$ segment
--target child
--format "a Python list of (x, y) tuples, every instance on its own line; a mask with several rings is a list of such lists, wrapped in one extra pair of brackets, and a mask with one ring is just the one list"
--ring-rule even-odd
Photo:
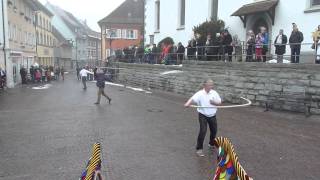
[(259, 62), (261, 62), (262, 58), (262, 54), (263, 42), (263, 37), (261, 33), (257, 34), (255, 42), (256, 42), (256, 60)]

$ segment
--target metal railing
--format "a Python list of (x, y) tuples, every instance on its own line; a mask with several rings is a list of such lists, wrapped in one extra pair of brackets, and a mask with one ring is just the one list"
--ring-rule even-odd
[[(119, 53), (112, 58), (119, 62), (134, 63), (164, 64), (167, 65), (177, 65), (182, 64), (183, 61), (187, 60), (210, 61), (239, 62), (266, 62), (271, 60), (279, 62), (304, 63), (320, 63), (320, 54), (319, 50), (320, 44), (313, 49), (311, 48), (314, 43), (308, 43), (286, 44), (281, 45), (277, 44), (246, 44), (245, 42), (241, 42), (241, 43), (237, 45), (227, 46), (223, 45), (219, 46), (207, 46), (185, 47), (185, 53), (176, 53), (172, 51), (169, 53), (156, 52), (138, 53)], [(280, 46), (285, 53), (275, 54), (276, 46)]]

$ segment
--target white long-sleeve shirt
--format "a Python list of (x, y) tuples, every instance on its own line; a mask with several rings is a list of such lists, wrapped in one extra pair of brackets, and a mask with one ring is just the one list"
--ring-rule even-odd
[(85, 69), (82, 69), (79, 73), (81, 77), (87, 77), (87, 74), (93, 74), (93, 73)]

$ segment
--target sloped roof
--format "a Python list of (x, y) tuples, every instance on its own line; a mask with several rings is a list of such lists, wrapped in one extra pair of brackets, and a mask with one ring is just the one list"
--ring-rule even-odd
[(60, 17), (66, 24), (70, 29), (74, 31), (74, 29), (79, 28), (81, 27), (81, 23), (70, 13), (64, 10), (57, 6), (50, 4), (52, 3), (47, 2), (46, 6), (47, 6), (51, 7), (48, 9), (51, 9), (55, 15)]
[(61, 42), (67, 41), (66, 40), (66, 39), (53, 25), (52, 27), (52, 31), (55, 37)]
[(98, 23), (101, 27), (101, 24), (106, 24), (110, 23), (115, 24), (143, 24), (144, 8), (144, 0), (125, 0), (122, 4), (107, 16), (99, 21)]
[(252, 14), (269, 11), (277, 5), (279, 0), (264, 0), (266, 1), (261, 1), (248, 4), (245, 5), (240, 8), (235, 12), (231, 15), (234, 16), (242, 16)]
[(54, 16), (53, 15), (44, 5), (37, 0), (28, 0), (33, 2), (32, 3), (37, 7), (37, 9), (43, 12), (49, 16), (50, 17)]

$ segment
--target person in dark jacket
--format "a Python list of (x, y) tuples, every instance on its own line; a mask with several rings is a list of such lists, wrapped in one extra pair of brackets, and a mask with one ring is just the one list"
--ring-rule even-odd
[(105, 86), (105, 82), (107, 79), (106, 75), (104, 73), (101, 69), (98, 69), (96, 75), (96, 85), (98, 88), (98, 93), (97, 93), (98, 95), (97, 102), (93, 103), (96, 104), (100, 104), (101, 96), (102, 95), (107, 98), (107, 99), (110, 105), (111, 103), (111, 98), (105, 94), (104, 90)]
[(251, 30), (249, 30), (247, 35), (248, 37), (247, 41), (246, 42), (247, 47), (246, 52), (246, 62), (252, 62), (253, 60), (253, 55), (255, 52), (255, 35), (253, 31)]
[(20, 72), (22, 83), (23, 84), (27, 84), (27, 72), (25, 68), (23, 67), (21, 67)]
[(299, 63), (300, 52), (301, 46), (301, 42), (304, 40), (303, 33), (299, 31), (297, 26), (294, 22), (293, 25), (293, 30), (289, 39), (290, 46), (291, 50), (291, 63)]
[(233, 50), (232, 41), (233, 43), (232, 37), (228, 31), (229, 30), (225, 30), (224, 33), (224, 37), (222, 43), (222, 44), (224, 47), (224, 53), (223, 57), (224, 56), (226, 52), (228, 55), (228, 61), (231, 62), (232, 62), (232, 54)]
[(182, 64), (182, 62), (184, 58), (185, 51), (185, 47), (183, 46), (181, 42), (179, 42), (178, 45), (176, 53), (177, 53), (177, 65)]
[(287, 36), (285, 35), (284, 34), (282, 29), (280, 29), (279, 34), (276, 38), (274, 42), (276, 50), (275, 48), (275, 54), (277, 54), (277, 62), (279, 63), (283, 63), (283, 54), (287, 53), (286, 52)]
[(195, 59), (196, 55), (196, 41), (194, 39), (190, 39), (192, 40), (189, 40), (187, 48), (187, 56), (189, 60), (194, 59)]

